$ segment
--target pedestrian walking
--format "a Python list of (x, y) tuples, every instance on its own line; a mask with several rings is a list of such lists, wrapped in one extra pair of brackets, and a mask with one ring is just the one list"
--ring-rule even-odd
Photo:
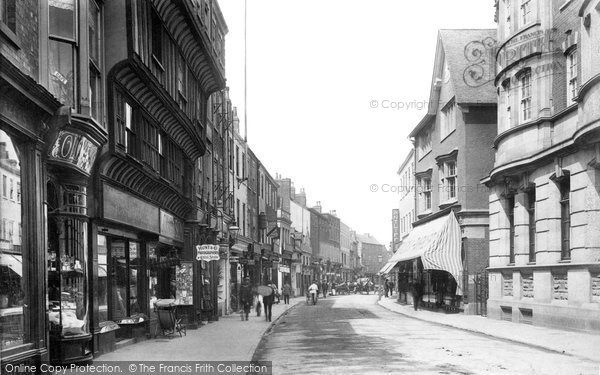
[(239, 299), (241, 303), (243, 308), (242, 315), (242, 320), (248, 320), (249, 313), (252, 305), (253, 299), (253, 295), (249, 277), (245, 277), (240, 287), (240, 294)]
[(389, 288), (390, 297), (394, 296), (393, 295), (394, 286), (395, 286), (393, 281), (391, 281), (389, 282), (389, 286), (388, 290)]
[(389, 280), (387, 279), (385, 279), (384, 286), (384, 294), (386, 298), (388, 297), (389, 293)]
[(271, 292), (270, 295), (263, 296), (263, 301), (265, 317), (266, 321), (271, 321), (272, 315), (272, 306), (275, 300), (277, 287), (273, 284), (271, 280), (267, 281), (267, 286), (271, 288)]
[(291, 296), (292, 289), (291, 285), (289, 283), (285, 283), (283, 287), (282, 293), (284, 298), (284, 304), (289, 304), (290, 294)]
[(423, 294), (423, 287), (422, 285), (419, 281), (415, 281), (411, 286), (411, 292), (413, 299), (413, 306), (415, 311), (417, 311), (420, 305), (422, 296)]
[(328, 285), (326, 281), (325, 281), (321, 283), (322, 293), (323, 293), (323, 297), (326, 298), (328, 289)]

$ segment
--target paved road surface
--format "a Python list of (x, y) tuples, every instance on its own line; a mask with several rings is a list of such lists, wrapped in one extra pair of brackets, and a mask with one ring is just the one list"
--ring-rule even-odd
[(254, 360), (273, 361), (273, 374), (305, 374), (309, 373), (346, 374), (373, 374), (384, 373), (409, 374), (600, 374), (600, 364), (496, 339), (486, 336), (412, 319), (386, 310), (376, 304), (377, 296), (352, 295), (320, 299), (316, 306), (300, 305), (281, 318), (276, 326), (263, 338), (254, 356)]

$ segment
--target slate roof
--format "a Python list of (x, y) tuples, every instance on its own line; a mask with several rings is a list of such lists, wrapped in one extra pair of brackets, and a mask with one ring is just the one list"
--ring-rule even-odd
[[(495, 62), (494, 47), (497, 33), (496, 29), (445, 29), (439, 31), (439, 38), (449, 67), (451, 79), (453, 84), (457, 103), (479, 103), (484, 104), (497, 102), (497, 95), (494, 83), (494, 66)], [(469, 68), (475, 62), (484, 69), (484, 75), (479, 81), (469, 78)], [(478, 53), (484, 53), (480, 58)]]

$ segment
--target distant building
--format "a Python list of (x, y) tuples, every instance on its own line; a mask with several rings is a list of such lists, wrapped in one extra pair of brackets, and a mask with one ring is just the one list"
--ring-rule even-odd
[(377, 241), (377, 239), (369, 234), (357, 234), (358, 248), (363, 268), (364, 266), (363, 272), (364, 276), (374, 278), (388, 261), (391, 255), (386, 247)]

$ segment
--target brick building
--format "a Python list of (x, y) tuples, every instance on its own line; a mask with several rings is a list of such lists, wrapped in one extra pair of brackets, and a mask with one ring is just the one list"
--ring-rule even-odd
[[(428, 112), (409, 135), (414, 140), (415, 152), (416, 217), (412, 225), (413, 229), (403, 241), (390, 263), (402, 262), (398, 266), (411, 283), (417, 281), (425, 286), (424, 304), (433, 309), (442, 308), (457, 311), (474, 312), (475, 293), (473, 283), (474, 275), (485, 270), (488, 264), (488, 194), (479, 181), (493, 165), (493, 153), (491, 148), (496, 132), (496, 97), (493, 84), (493, 67), (484, 64), (493, 53), (495, 30), (439, 30), (430, 94)], [(432, 242), (434, 233), (439, 236), (438, 242)], [(474, 61), (468, 56), (479, 56)]]
[(495, 140), (496, 158), (493, 168), (484, 182), (491, 188), (489, 199), (490, 215), (490, 256), (488, 316), (511, 321), (586, 330), (600, 330), (600, 248), (597, 243), (600, 230), (600, 203), (598, 162), (600, 158), (598, 138), (599, 115), (598, 106), (599, 95), (597, 53), (600, 42), (598, 35), (598, 1), (571, 1), (553, 0), (519, 3), (507, 1), (497, 1), (498, 40), (497, 71), (495, 82), (498, 92), (498, 135)]

